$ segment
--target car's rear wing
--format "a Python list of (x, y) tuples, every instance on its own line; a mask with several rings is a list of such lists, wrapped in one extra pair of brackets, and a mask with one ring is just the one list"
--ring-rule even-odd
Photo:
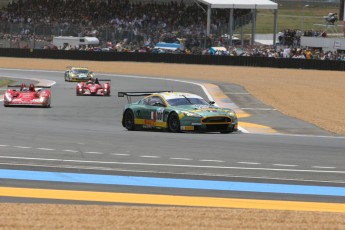
[(131, 97), (133, 97), (147, 96), (157, 93), (168, 92), (172, 92), (170, 91), (149, 91), (145, 92), (118, 92), (118, 97), (124, 97), (126, 96), (129, 103), (131, 103)]

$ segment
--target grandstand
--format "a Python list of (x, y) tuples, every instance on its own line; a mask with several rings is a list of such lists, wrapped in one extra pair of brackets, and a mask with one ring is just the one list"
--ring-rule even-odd
[[(33, 40), (25, 45), (33, 48), (33, 41), (37, 46), (42, 41), (48, 41), (54, 36), (97, 36), (103, 42), (118, 42), (123, 40), (139, 46), (164, 40), (173, 40), (177, 38), (184, 38), (195, 46), (207, 46), (220, 40), (225, 41), (223, 34), (232, 34), (233, 28), (253, 22), (255, 26), (255, 8), (260, 8), (262, 3), (269, 3), (276, 8), (276, 4), (267, 0), (249, 0), (244, 4), (237, 4), (244, 1), (234, 0), (225, 1), (226, 5), (221, 1), (194, 1), (190, 0), (184, 1), (130, 1), (126, 0), (108, 1), (85, 1), (82, 6), (78, 0), (58, 0), (50, 1), (48, 5), (46, 0), (38, 0), (34, 1), (28, 0), (1, 1), (4, 7), (0, 12), (0, 39), (11, 37), (10, 47), (16, 46), (15, 39), (19, 39), (22, 44), (24, 40)], [(228, 44), (232, 43), (232, 36), (228, 36)], [(253, 26), (253, 38), (256, 28)]]

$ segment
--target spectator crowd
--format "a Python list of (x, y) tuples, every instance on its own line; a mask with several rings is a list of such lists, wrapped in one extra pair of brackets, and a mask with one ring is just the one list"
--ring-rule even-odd
[[(109, 34), (115, 35), (120, 34), (117, 38), (125, 39), (138, 43), (139, 46), (156, 44), (159, 41), (175, 39), (177, 37), (189, 39), (188, 44), (195, 46), (200, 46), (205, 37), (206, 31), (206, 7), (193, 1), (177, 1), (165, 2), (151, 1), (143, 2), (139, 1), (131, 2), (128, 0), (112, 0), (108, 1), (94, 0), (19, 0), (8, 4), (5, 8), (0, 11), (0, 23), (22, 24), (25, 29), (20, 32), (20, 36), (25, 37), (30, 37), (33, 33), (38, 34), (37, 30), (34, 31), (34, 27), (48, 27), (59, 28), (59, 31), (55, 32), (55, 36), (63, 33), (69, 36), (90, 36), (105, 37), (105, 31)], [(218, 32), (223, 25), (226, 29), (229, 18), (229, 12), (225, 9), (217, 9), (212, 13), (211, 26), (211, 30)], [(250, 13), (250, 10), (235, 10), (235, 18)], [(104, 43), (110, 39), (105, 39)], [(110, 40), (114, 43), (117, 41)]]

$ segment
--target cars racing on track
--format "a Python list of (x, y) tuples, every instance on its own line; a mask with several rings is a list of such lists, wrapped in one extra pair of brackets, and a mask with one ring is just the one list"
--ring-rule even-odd
[(50, 90), (43, 88), (49, 88), (51, 87), (41, 86), (35, 86), (31, 83), (28, 88), (25, 84), (20, 84), (22, 85), (8, 85), (8, 88), (4, 94), (4, 105), (5, 107), (10, 106), (31, 106), (44, 107), (49, 108), (51, 104), (51, 94)]
[[(111, 91), (111, 87), (110, 80), (108, 79), (100, 79), (96, 78), (95, 80), (90, 80), (87, 82), (81, 82), (76, 85), (76, 95), (79, 96), (110, 96)], [(101, 85), (100, 81), (109, 81)]]
[(89, 69), (85, 67), (77, 67), (70, 66), (66, 67), (66, 72), (65, 70), (64, 77), (65, 81), (72, 82), (79, 82), (91, 80), (95, 77), (94, 76), (93, 72), (89, 71)]
[[(122, 117), (122, 125), (128, 130), (136, 130), (141, 128), (152, 129), (158, 129), (167, 130), (171, 132), (211, 132), (230, 133), (237, 130), (238, 126), (237, 114), (232, 110), (228, 108), (221, 108), (214, 105), (214, 102), (208, 102), (198, 95), (182, 92), (166, 92), (118, 92), (118, 97), (127, 97), (129, 103), (125, 105)], [(143, 98), (133, 103), (131, 102), (131, 98), (135, 96), (144, 96)]]

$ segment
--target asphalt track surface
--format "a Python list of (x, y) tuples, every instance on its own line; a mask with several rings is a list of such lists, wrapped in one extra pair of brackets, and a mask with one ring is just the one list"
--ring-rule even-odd
[[(313, 206), (305, 209), (315, 211), (345, 211), (345, 167), (344, 162), (345, 138), (334, 135), (305, 122), (283, 115), (252, 97), (241, 86), (218, 84), (193, 84), (188, 81), (174, 81), (135, 76), (120, 76), (108, 74), (97, 74), (99, 78), (111, 79), (112, 97), (76, 97), (75, 92), (75, 83), (68, 83), (63, 81), (63, 72), (0, 69), (0, 76), (15, 78), (20, 82), (37, 82), (46, 79), (39, 84), (52, 84), (52, 105), (51, 109), (33, 108), (0, 108), (1, 127), (0, 138), (0, 202), (101, 203), (148, 204), (226, 207), (237, 207), (300, 210), (307, 206), (302, 200)], [(149, 91), (151, 90), (167, 90), (192, 92), (216, 101), (218, 105), (233, 107), (240, 115), (241, 131), (231, 134), (209, 133), (205, 134), (185, 133), (173, 133), (153, 131), (126, 131), (121, 124), (122, 107), (127, 103), (126, 98), (117, 98), (117, 91)]]

